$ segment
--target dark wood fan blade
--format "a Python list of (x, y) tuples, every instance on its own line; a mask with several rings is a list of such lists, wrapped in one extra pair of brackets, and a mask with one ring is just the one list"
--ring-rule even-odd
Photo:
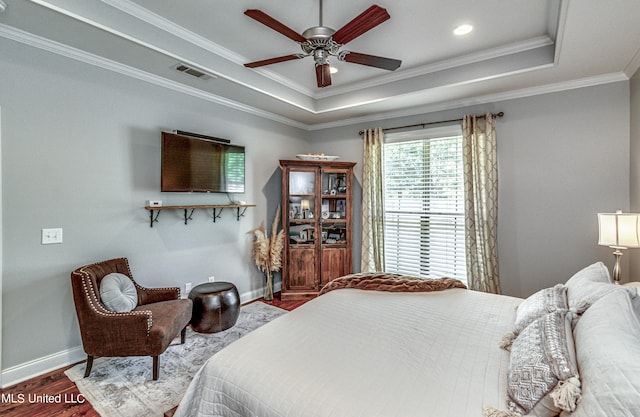
[(400, 67), (402, 61), (400, 60), (353, 52), (348, 51), (344, 51), (340, 56), (340, 60), (347, 62), (379, 68), (388, 70), (393, 71)]
[(390, 18), (387, 10), (376, 5), (373, 5), (334, 33), (332, 39), (337, 43), (342, 45), (347, 43), (382, 23)]
[(287, 37), (291, 39), (296, 42), (305, 42), (308, 40), (292, 29), (273, 18), (260, 10), (256, 9), (249, 9), (244, 12), (244, 14), (263, 24)]
[(245, 67), (252, 68), (259, 67), (292, 60), (304, 58), (306, 56), (302, 54), (292, 54), (288, 55), (262, 60), (244, 64)]
[(315, 69), (316, 69), (317, 86), (320, 88), (332, 85), (331, 84), (330, 64), (324, 64), (322, 65), (316, 65)]

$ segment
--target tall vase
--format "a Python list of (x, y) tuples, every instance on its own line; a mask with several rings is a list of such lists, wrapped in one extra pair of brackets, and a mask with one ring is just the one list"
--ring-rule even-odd
[(266, 271), (266, 283), (264, 291), (264, 300), (269, 301), (273, 300), (273, 281), (272, 272), (270, 271)]

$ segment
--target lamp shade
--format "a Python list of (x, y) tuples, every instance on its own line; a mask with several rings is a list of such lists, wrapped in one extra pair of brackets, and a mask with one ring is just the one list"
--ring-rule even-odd
[(616, 248), (640, 248), (640, 213), (623, 213), (619, 211), (615, 213), (598, 213), (599, 233), (598, 245), (608, 246)]

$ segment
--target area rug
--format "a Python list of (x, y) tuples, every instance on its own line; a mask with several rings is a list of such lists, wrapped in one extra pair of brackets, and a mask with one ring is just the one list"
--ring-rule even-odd
[(162, 417), (164, 412), (176, 406), (181, 399), (194, 375), (211, 356), (230, 343), (285, 313), (285, 310), (259, 302), (255, 302), (242, 307), (237, 323), (231, 328), (222, 332), (210, 334), (195, 333), (188, 327), (185, 345), (181, 345), (179, 336), (160, 357), (159, 380), (152, 381), (152, 357), (97, 358), (94, 362), (90, 376), (83, 379), (85, 368), (84, 362), (64, 372), (77, 385), (80, 392), (102, 417)]

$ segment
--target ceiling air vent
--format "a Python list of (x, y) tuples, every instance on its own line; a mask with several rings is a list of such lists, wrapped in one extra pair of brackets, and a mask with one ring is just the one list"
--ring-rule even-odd
[(183, 64), (178, 64), (175, 68), (176, 70), (192, 76), (198, 78), (202, 80), (207, 80), (211, 78), (212, 78), (212, 76), (201, 71)]

